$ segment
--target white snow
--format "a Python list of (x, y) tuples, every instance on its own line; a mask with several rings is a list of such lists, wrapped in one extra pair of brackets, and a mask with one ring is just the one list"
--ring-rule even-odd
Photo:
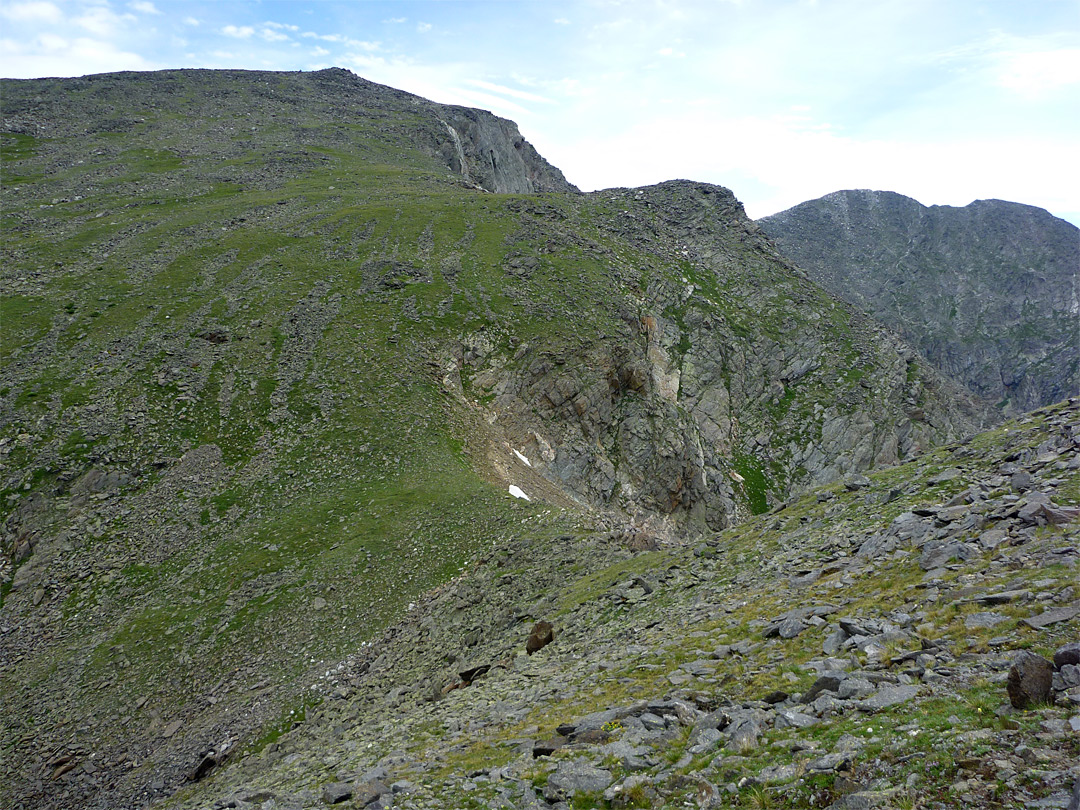
[(509, 485), (509, 494), (517, 498), (523, 499), (527, 501), (531, 500), (528, 495), (526, 495), (522, 489), (515, 485)]
[(517, 450), (513, 448), (513, 452), (517, 457), (519, 459), (528, 466), (531, 467), (531, 463), (526, 456)]

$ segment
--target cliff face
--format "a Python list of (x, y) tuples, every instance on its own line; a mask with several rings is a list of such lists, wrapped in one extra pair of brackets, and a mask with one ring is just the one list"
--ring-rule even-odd
[(891, 191), (839, 191), (759, 221), (781, 250), (833, 294), (859, 306), (905, 336), (939, 368), (975, 392), (998, 402), (1003, 410), (1026, 410), (1056, 401), (1080, 391), (1079, 300), (1080, 230), (1038, 208), (997, 200), (980, 200), (962, 208), (924, 205)]
[[(599, 262), (605, 298), (588, 305), (609, 310), (605, 325), (591, 340), (523, 344), (499, 351), (497, 342), (474, 335), (460, 374), (514, 444), (536, 460), (534, 467), (587, 504), (617, 510), (635, 521), (683, 534), (724, 527), (810, 486), (909, 457), (944, 439), (973, 429), (983, 418), (965, 393), (929, 370), (910, 348), (866, 316), (831, 298), (786, 265), (728, 189), (701, 183), (674, 181), (640, 189), (603, 191), (551, 204), (522, 202), (518, 253), (508, 260), (510, 294), (541, 305), (546, 297), (544, 282), (560, 254), (576, 243)], [(577, 303), (564, 312), (570, 324), (594, 321)]]

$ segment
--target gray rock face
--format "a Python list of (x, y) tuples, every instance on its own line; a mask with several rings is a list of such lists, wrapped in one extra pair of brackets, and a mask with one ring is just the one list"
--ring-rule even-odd
[(837, 192), (760, 220), (761, 227), (791, 259), (832, 293), (866, 310), (910, 340), (939, 368), (977, 393), (1021, 412), (1074, 395), (1080, 387), (1076, 348), (1078, 310), (1076, 276), (1080, 261), (1080, 234), (1076, 227), (1038, 208), (999, 200), (980, 200), (962, 208), (924, 205), (891, 191), (850, 190)]
[(540, 156), (532, 145), (521, 136), (516, 123), (496, 116), (487, 111), (453, 106), (431, 105), (444, 123), (451, 142), (441, 141), (438, 148), (448, 159), (448, 164), (461, 173), (463, 177), (490, 191), (498, 193), (524, 193), (578, 190), (567, 181), (561, 172)]

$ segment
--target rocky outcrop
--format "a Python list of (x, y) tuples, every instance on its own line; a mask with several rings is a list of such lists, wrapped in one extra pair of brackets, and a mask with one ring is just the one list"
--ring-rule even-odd
[(998, 403), (1005, 412), (1029, 410), (1080, 392), (1080, 355), (1077, 343), (1080, 315), (1078, 272), (1080, 265), (1080, 230), (1036, 207), (998, 200), (978, 200), (965, 207), (925, 206), (907, 197), (887, 191), (852, 190), (836, 192), (758, 221), (761, 227), (791, 259), (831, 293), (863, 309), (903, 335), (939, 369), (974, 392)]
[[(550, 217), (544, 204), (522, 204), (521, 230), (512, 237), (519, 243), (577, 244), (600, 259), (611, 285), (607, 303), (615, 322), (595, 341), (556, 345), (516, 344), (500, 351), (494, 335), (466, 335), (456, 358), (470, 390), (488, 400), (489, 420), (532, 461), (533, 468), (587, 504), (620, 510), (632, 522), (680, 534), (724, 527), (754, 511), (764, 511), (794, 492), (913, 455), (941, 441), (968, 432), (985, 418), (966, 394), (925, 366), (915, 352), (867, 317), (825, 295), (780, 258), (728, 189), (706, 184), (678, 181), (640, 189), (599, 192), (574, 199), (575, 215), (565, 224)], [(535, 257), (517, 256), (510, 261), (538, 274), (549, 260), (542, 251)], [(632, 262), (602, 244), (615, 238), (636, 251)], [(584, 220), (598, 223), (598, 233), (585, 235), (575, 224)], [(510, 287), (529, 289), (528, 277)]]
[(576, 192), (576, 187), (567, 181), (561, 171), (544, 160), (530, 143), (522, 137), (515, 122), (498, 117), (486, 111), (455, 106), (432, 105), (434, 112), (444, 123), (450, 136), (450, 144), (441, 143), (438, 148), (447, 163), (466, 179), (489, 191), (501, 193)]

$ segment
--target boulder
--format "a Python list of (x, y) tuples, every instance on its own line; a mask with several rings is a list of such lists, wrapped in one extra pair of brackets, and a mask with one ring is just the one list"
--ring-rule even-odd
[(554, 627), (550, 622), (544, 621), (538, 621), (533, 627), (526, 644), (526, 652), (531, 655), (546, 646), (554, 640)]
[(352, 785), (346, 782), (335, 782), (324, 785), (322, 791), (322, 799), (327, 804), (339, 804), (353, 797), (353, 789)]
[(607, 788), (613, 780), (611, 772), (582, 761), (562, 761), (557, 768), (549, 777), (544, 789), (544, 797), (550, 801), (558, 801), (572, 797), (579, 792), (601, 792)]
[(1052, 681), (1053, 667), (1051, 662), (1039, 655), (1026, 651), (1021, 651), (1016, 657), (1008, 675), (1007, 690), (1012, 706), (1018, 709), (1027, 709), (1039, 704), (1049, 703), (1053, 701)]
[(1061, 668), (1067, 665), (1080, 665), (1080, 642), (1072, 642), (1061, 647), (1056, 650), (1053, 657), (1053, 662), (1056, 668)]

